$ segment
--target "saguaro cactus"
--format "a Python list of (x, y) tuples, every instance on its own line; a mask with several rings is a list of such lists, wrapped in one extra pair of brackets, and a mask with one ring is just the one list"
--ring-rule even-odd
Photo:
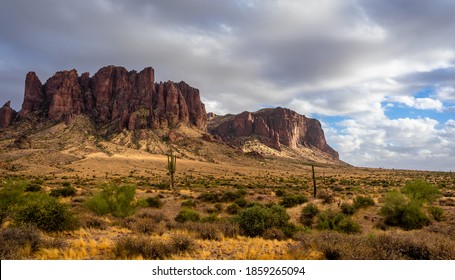
[(171, 152), (169, 156), (168, 154), (168, 166), (167, 164), (168, 171), (171, 177), (171, 188), (174, 189), (174, 176), (176, 169), (176, 157), (177, 156), (173, 155), (173, 152), (171, 148)]

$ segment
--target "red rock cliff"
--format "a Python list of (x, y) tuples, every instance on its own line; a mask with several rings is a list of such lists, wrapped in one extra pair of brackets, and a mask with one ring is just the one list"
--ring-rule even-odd
[(134, 71), (127, 71), (124, 67), (107, 66), (102, 68), (92, 77), (86, 72), (79, 77), (76, 70), (58, 72), (43, 85), (34, 72), (28, 73), (26, 79), (23, 105), (19, 114), (19, 118), (25, 118), (31, 113), (35, 113), (53, 120), (68, 120), (74, 115), (86, 114), (100, 124), (117, 122), (120, 130), (126, 128), (130, 129), (145, 128), (169, 128), (180, 124), (193, 125), (202, 130), (206, 130), (207, 118), (204, 104), (200, 101), (199, 91), (183, 82), (178, 83), (168, 82), (155, 84), (154, 69), (149, 67), (138, 73)]
[(281, 144), (294, 148), (299, 146), (314, 147), (328, 154), (337, 159), (339, 158), (338, 153), (327, 144), (321, 125), (318, 120), (305, 117), (291, 110), (278, 107), (275, 109), (264, 109), (254, 113), (246, 112), (234, 116), (219, 124), (215, 127), (210, 129), (210, 133), (220, 136), (223, 140), (228, 142), (235, 138), (255, 135), (260, 136), (264, 141), (265, 144), (280, 151)]

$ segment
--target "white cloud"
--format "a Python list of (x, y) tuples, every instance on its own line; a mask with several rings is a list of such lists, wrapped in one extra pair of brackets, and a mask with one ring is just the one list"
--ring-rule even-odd
[(444, 104), (439, 100), (434, 99), (430, 98), (417, 98), (410, 96), (391, 96), (386, 99), (388, 103), (389, 102), (400, 103), (405, 105), (409, 107), (421, 110), (435, 110), (439, 112), (441, 112), (444, 108)]

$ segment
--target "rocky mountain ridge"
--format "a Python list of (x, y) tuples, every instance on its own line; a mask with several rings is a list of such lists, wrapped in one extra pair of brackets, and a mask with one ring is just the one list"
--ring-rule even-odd
[[(240, 114), (220, 117), (212, 113), (207, 114), (198, 89), (192, 87), (184, 82), (155, 82), (154, 69), (150, 66), (139, 72), (126, 70), (125, 68), (111, 65), (102, 68), (91, 77), (87, 72), (79, 76), (76, 70), (60, 71), (56, 73), (43, 84), (34, 71), (26, 75), (23, 105), (19, 113), (13, 110), (8, 101), (0, 110), (0, 128), (14, 127), (15, 123), (35, 119), (41, 120), (62, 121), (69, 126), (77, 115), (86, 116), (98, 125), (108, 125), (115, 128), (113, 132), (156, 130), (172, 131), (176, 127), (185, 126), (192, 127), (201, 132), (202, 140), (223, 143), (240, 148), (247, 137), (254, 137), (270, 148), (281, 151), (283, 145), (292, 148), (303, 147), (317, 149), (338, 160), (338, 153), (328, 145), (319, 121), (304, 116), (286, 108), (265, 109), (255, 112), (244, 112)], [(151, 135), (146, 133), (141, 135)]]

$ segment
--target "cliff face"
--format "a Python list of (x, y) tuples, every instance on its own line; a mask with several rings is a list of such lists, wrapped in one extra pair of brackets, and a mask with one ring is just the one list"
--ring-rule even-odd
[(328, 154), (334, 158), (339, 159), (338, 153), (327, 144), (320, 122), (315, 119), (308, 118), (291, 110), (278, 107), (275, 109), (264, 109), (253, 113), (245, 112), (227, 119), (225, 121), (210, 129), (210, 133), (220, 136), (224, 141), (229, 142), (239, 137), (246, 137), (255, 135), (260, 137), (264, 144), (275, 149), (280, 150), (282, 144), (294, 148), (298, 147), (299, 145), (316, 148)]
[(91, 78), (87, 72), (79, 76), (76, 70), (58, 72), (43, 85), (33, 71), (27, 74), (25, 85), (24, 101), (18, 117), (26, 118), (28, 114), (35, 113), (53, 120), (71, 120), (73, 115), (86, 114), (100, 124), (118, 122), (119, 131), (125, 128), (133, 130), (139, 128), (168, 128), (180, 124), (193, 125), (202, 130), (206, 130), (207, 118), (204, 105), (201, 101), (199, 91), (183, 82), (178, 83), (170, 82), (155, 84), (154, 71), (152, 67), (146, 68), (140, 72), (128, 71), (122, 67), (108, 66), (101, 69)]
[(16, 113), (10, 106), (10, 101), (7, 101), (0, 109), (0, 128), (8, 128), (12, 121)]

